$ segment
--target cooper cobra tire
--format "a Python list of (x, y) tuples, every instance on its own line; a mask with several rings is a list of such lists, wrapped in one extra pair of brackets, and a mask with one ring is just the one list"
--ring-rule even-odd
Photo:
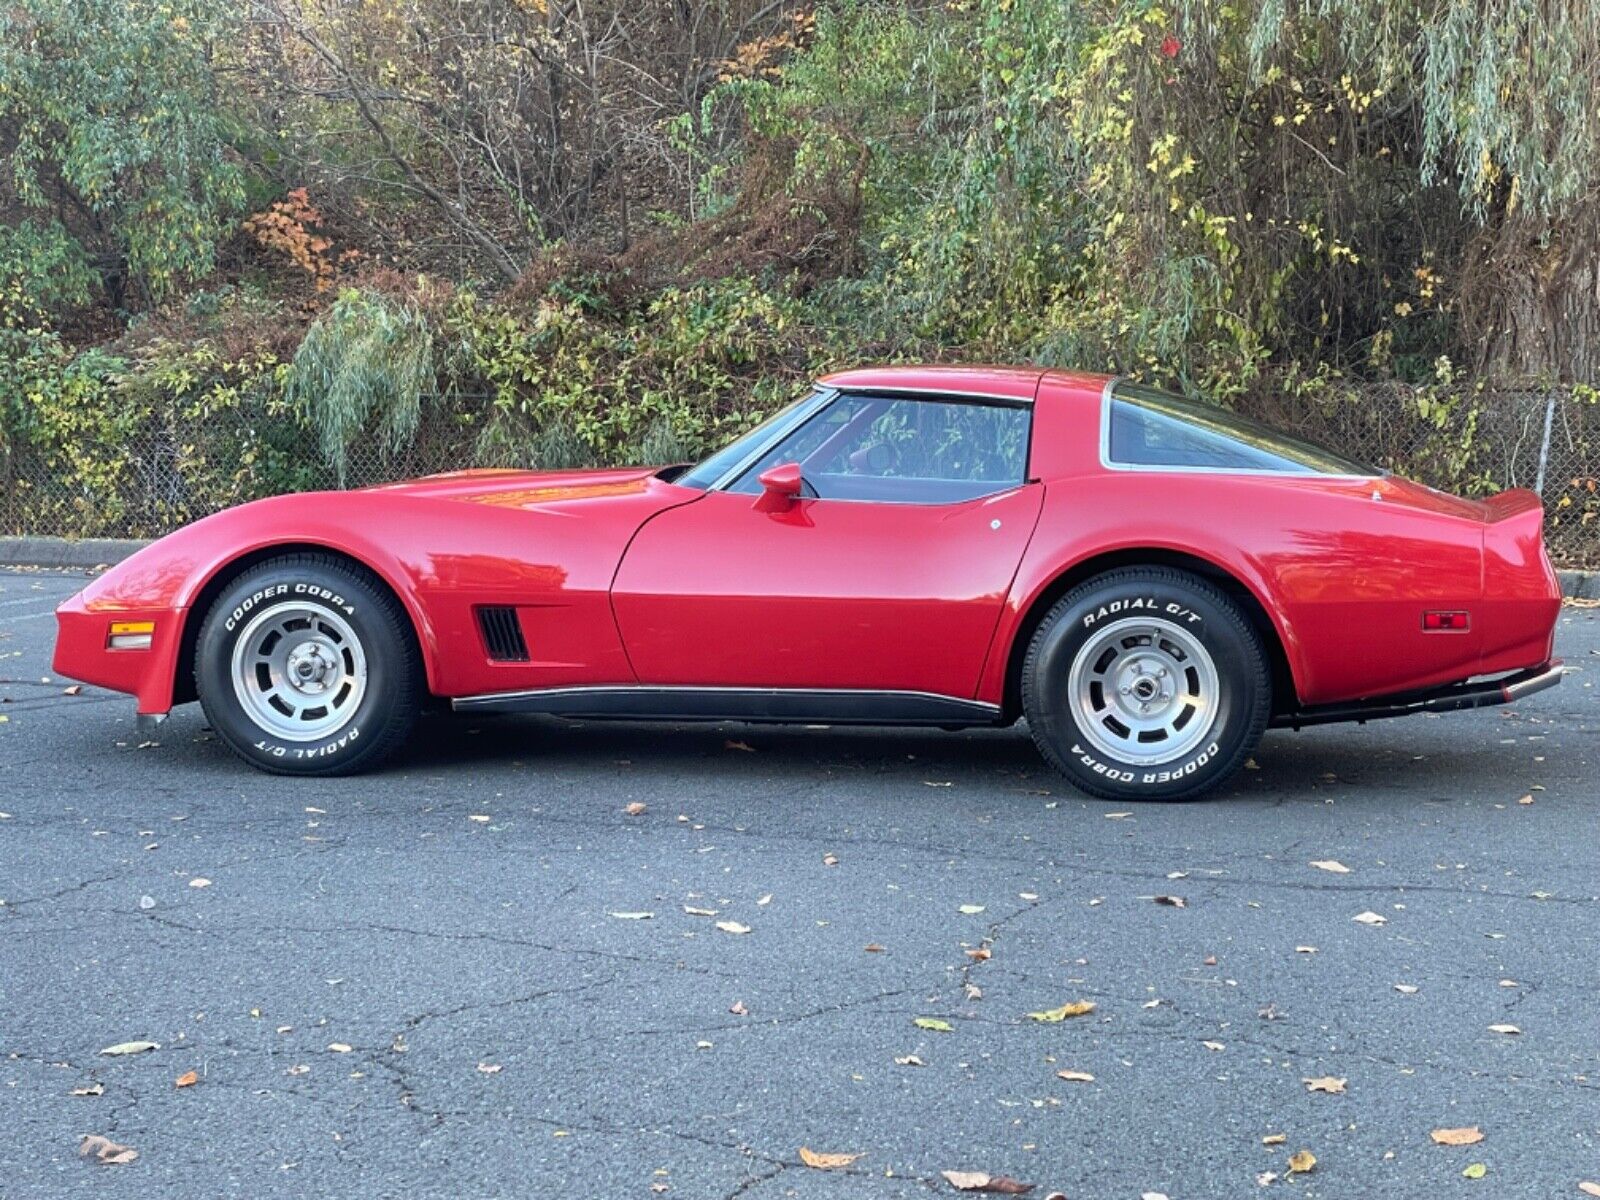
[(281, 774), (328, 776), (355, 773), (375, 765), (405, 740), (418, 714), (423, 692), (421, 664), (409, 620), (391, 593), (363, 568), (331, 555), (291, 554), (267, 560), (246, 571), (217, 597), (206, 615), (196, 646), (195, 681), (206, 719), (233, 751), (259, 769)]
[(1022, 706), (1034, 740), (1047, 760), (1087, 794), (1111, 800), (1185, 800), (1198, 797), (1229, 778), (1257, 746), (1271, 710), (1271, 685), (1265, 652), (1254, 628), (1233, 599), (1206, 581), (1178, 570), (1154, 567), (1119, 569), (1085, 582), (1067, 594), (1048, 612), (1029, 645), (1021, 678)]

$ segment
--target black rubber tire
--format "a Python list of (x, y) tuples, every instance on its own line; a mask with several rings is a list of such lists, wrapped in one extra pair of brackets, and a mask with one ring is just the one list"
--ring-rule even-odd
[[(1045, 758), (1084, 792), (1103, 799), (1180, 801), (1198, 798), (1231, 777), (1258, 745), (1271, 711), (1271, 682), (1266, 655), (1256, 630), (1235, 601), (1211, 583), (1183, 571), (1161, 567), (1118, 569), (1080, 584), (1053, 606), (1030, 641), (1021, 676), (1021, 702), (1033, 739)], [(1221, 693), (1210, 735), (1181, 759), (1151, 767), (1111, 758), (1083, 737), (1074, 708), (1066, 699), (1073, 658), (1093, 635), (1097, 618), (1143, 611), (1179, 619), (1212, 657)]]
[[(405, 740), (418, 717), (425, 688), (415, 636), (405, 611), (385, 586), (363, 567), (333, 555), (295, 552), (254, 565), (226, 587), (207, 612), (195, 650), (195, 684), (207, 720), (225, 743), (246, 762), (270, 773), (306, 776), (350, 775), (376, 766)], [(230, 674), (234, 643), (246, 628), (241, 614), (277, 594), (338, 613), (360, 639), (367, 663), (367, 689), (350, 720), (326, 739), (313, 742), (287, 742), (254, 723), (235, 694)]]

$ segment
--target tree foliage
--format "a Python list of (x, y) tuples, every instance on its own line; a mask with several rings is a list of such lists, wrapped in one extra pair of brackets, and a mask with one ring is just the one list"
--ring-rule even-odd
[(66, 230), (117, 302), (130, 285), (156, 298), (211, 270), (230, 215), (243, 200), (240, 170), (224, 150), (225, 125), (210, 48), (231, 27), (220, 6), (196, 0), (16, 0), (7, 7), (5, 36), (0, 38), (0, 143), (6, 154), (0, 185), (19, 221), (57, 237)]

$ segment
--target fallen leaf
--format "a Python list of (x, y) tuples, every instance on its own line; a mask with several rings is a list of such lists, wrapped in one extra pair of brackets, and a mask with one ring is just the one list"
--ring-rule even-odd
[(503, 1068), (503, 1064), (493, 1064), (485, 1062), (479, 1062), (476, 1067), (477, 1072), (489, 1075), (497, 1074), (501, 1072)]
[(207, 878), (201, 877), (194, 877), (189, 882), (190, 888), (203, 888), (211, 886), (212, 881)]
[(1578, 1185), (1579, 1190), (1583, 1193), (1592, 1197), (1600, 1197), (1600, 1183), (1589, 1181), (1581, 1181)]
[(992, 1194), (1022, 1195), (1032, 1191), (1036, 1185), (1022, 1183), (1008, 1176), (992, 1176), (983, 1172), (945, 1171), (941, 1175), (957, 1190), (986, 1192)]
[(1211, 1040), (1204, 1040), (1201, 1044), (1210, 1051), (1217, 1052), (1225, 1051), (1225, 1046), (1223, 1043)]
[(745, 742), (733, 740), (725, 740), (723, 749), (751, 753), (755, 752), (754, 748)]
[(1478, 1126), (1453, 1128), (1438, 1128), (1431, 1131), (1430, 1136), (1434, 1143), (1442, 1145), (1459, 1146), (1475, 1144), (1483, 1140), (1484, 1135)]
[(1186, 901), (1180, 896), (1172, 895), (1158, 895), (1153, 898), (1156, 904), (1180, 908), (1186, 908)]
[(1128, 818), (1133, 816), (1132, 811), (1122, 811), (1103, 814), (1106, 819), (1118, 820)]
[(1265, 1171), (1257, 1174), (1255, 1178), (1258, 1186), (1265, 1187), (1276, 1181), (1279, 1177), (1277, 1173), (1272, 1171)]
[(992, 957), (992, 951), (986, 946), (965, 950), (966, 956), (978, 962), (989, 961)]
[(483, 814), (471, 814), (468, 819), (471, 821), (479, 823), (487, 823), (492, 819), (491, 816)]
[(142, 910), (148, 911), (152, 909), (156, 906), (156, 902), (154, 898), (148, 895), (142, 895), (138, 902), (138, 907)]
[(919, 1057), (914, 1055), (908, 1055), (901, 1057), (896, 1057), (894, 1061), (896, 1065), (916, 1067), (921, 1067), (925, 1065)]
[(687, 915), (703, 916), (707, 917), (716, 916), (719, 910), (713, 909), (689, 906), (684, 906), (683, 910)]
[(1031, 1012), (1027, 1014), (1030, 1019), (1040, 1022), (1057, 1023), (1072, 1017), (1086, 1015), (1095, 1011), (1096, 1003), (1085, 999), (1066, 1003), (1056, 1008), (1040, 1012)]
[(749, 934), (751, 931), (750, 927), (744, 925), (733, 921), (718, 921), (715, 927), (720, 930), (727, 933), (737, 935)]
[(81, 1087), (72, 1089), (69, 1095), (78, 1096), (99, 1096), (104, 1094), (105, 1088), (103, 1083), (97, 1082)]
[(330, 1052), (343, 1054), (352, 1052), (351, 1045), (343, 1043), (335, 1042), (328, 1045), (327, 1050)]
[(1374, 926), (1386, 924), (1387, 918), (1379, 914), (1369, 911), (1364, 911), (1351, 919), (1356, 922)]
[(824, 854), (822, 861), (824, 865), (829, 867), (836, 866), (839, 861), (838, 857), (832, 853)]
[(1492, 1032), (1508, 1035), (1518, 1035), (1522, 1032), (1518, 1026), (1511, 1024), (1493, 1024), (1487, 1027)]
[(644, 920), (653, 919), (654, 913), (650, 911), (613, 911), (609, 915), (616, 919), (631, 920)]
[(198, 1073), (193, 1069), (179, 1076), (175, 1081), (175, 1088), (185, 1088), (195, 1086), (199, 1081)]
[(1208, 955), (1202, 960), (1202, 964), (1206, 966), (1213, 966), (1217, 965), (1217, 958), (1213, 955)]
[(99, 1054), (109, 1056), (121, 1056), (137, 1054), (160, 1048), (159, 1044), (152, 1041), (131, 1041), (113, 1045), (102, 1049)]
[(1524, 806), (1531, 805), (1534, 803), (1534, 799), (1531, 793), (1523, 796), (1518, 800), (1518, 804)]
[(100, 1135), (85, 1135), (78, 1150), (81, 1157), (92, 1155), (98, 1163), (110, 1165), (120, 1165), (132, 1162), (139, 1157), (138, 1152), (129, 1147), (118, 1144)]
[(802, 1145), (799, 1151), (800, 1160), (808, 1167), (820, 1170), (840, 1169), (848, 1166), (861, 1157), (860, 1154), (826, 1153), (817, 1153)]
[(941, 1019), (925, 1017), (919, 1017), (914, 1020), (914, 1024), (919, 1028), (930, 1031), (945, 1033), (953, 1032), (953, 1026), (948, 1022)]
[(983, 913), (986, 907), (982, 905), (964, 904), (958, 907), (959, 912), (964, 915), (975, 915)]
[(1288, 1169), (1291, 1174), (1309, 1172), (1315, 1167), (1317, 1160), (1313, 1154), (1307, 1149), (1302, 1149), (1291, 1155), (1288, 1161)]
[(1095, 1082), (1095, 1076), (1090, 1073), (1074, 1070), (1061, 1070), (1056, 1073), (1058, 1078), (1073, 1082)]
[(1402, 994), (1414, 994), (1418, 991), (1418, 987), (1414, 985), (1402, 984), (1394, 984), (1394, 990)]
[(645, 814), (648, 807), (646, 803), (637, 801), (627, 804), (624, 810), (625, 815), (632, 816), (639, 816)]
[(310, 1069), (308, 1065), (298, 1064), (287, 1069), (284, 1073), (290, 1076), (299, 1076), (308, 1073)]
[(1310, 945), (1298, 945), (1294, 948), (1296, 953), (1309, 954), (1314, 954), (1318, 952), (1318, 947)]
[(1487, 1168), (1485, 1164), (1479, 1162), (1470, 1164), (1461, 1172), (1464, 1177), (1470, 1179), (1483, 1179), (1487, 1173)]
[(759, 898), (756, 902), (758, 906), (767, 906), (773, 900), (773, 895), (769, 893)]
[(1337, 874), (1349, 874), (1351, 869), (1336, 860), (1312, 860), (1309, 865), (1315, 868)]
[(72, 685), (63, 689), (63, 695), (70, 696), (76, 696), (82, 693), (82, 689), (81, 685)]
[(1284, 1144), (1287, 1139), (1286, 1133), (1264, 1135), (1261, 1141), (1263, 1145), (1277, 1145)]
[(728, 1009), (730, 1014), (742, 1016), (748, 1014), (748, 1009), (741, 1000), (736, 1000)]
[(864, 947), (864, 951), (868, 953), (881, 953), (885, 951), (885, 947), (880, 944), (874, 943), (870, 943)]
[(1306, 1078), (1302, 1080), (1309, 1092), (1321, 1092), (1329, 1094), (1343, 1094), (1346, 1089), (1347, 1079), (1338, 1077), (1326, 1076), (1327, 1077)]

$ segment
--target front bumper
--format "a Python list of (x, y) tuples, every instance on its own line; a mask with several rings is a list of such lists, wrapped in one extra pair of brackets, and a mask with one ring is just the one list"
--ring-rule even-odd
[[(176, 663), (181, 642), (184, 611), (168, 608), (110, 608), (87, 599), (88, 592), (81, 592), (61, 604), (56, 611), (58, 631), (52, 667), (58, 675), (135, 696), (137, 713), (148, 715), (166, 714), (172, 707)], [(148, 649), (116, 650), (107, 646), (112, 622), (150, 621), (154, 624)]]
[(1463, 682), (1421, 692), (1302, 709), (1276, 715), (1270, 723), (1272, 727), (1300, 728), (1305, 726), (1353, 721), (1358, 722), (1409, 715), (1420, 712), (1444, 712), (1487, 707), (1512, 702), (1555, 686), (1560, 682), (1564, 671), (1561, 659), (1553, 659), (1543, 665), (1487, 680)]

